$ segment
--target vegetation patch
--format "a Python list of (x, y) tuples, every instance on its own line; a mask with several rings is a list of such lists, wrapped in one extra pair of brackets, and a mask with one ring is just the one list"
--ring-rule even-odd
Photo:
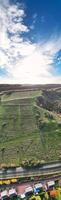
[[(47, 161), (48, 162), (61, 159), (61, 112), (58, 108), (59, 106), (55, 108), (54, 105), (55, 102), (59, 102), (56, 104), (60, 105), (61, 94), (61, 90), (55, 90), (55, 88), (52, 92), (52, 89), (47, 91), (46, 89), (41, 91), (39, 87), (39, 89), (35, 91), (29, 91), (31, 90), (19, 92), (19, 91), (5, 93), (1, 95), (0, 106), (0, 164), (7, 165), (19, 165), (21, 164), (22, 166), (29, 165), (29, 166), (36, 165), (39, 163), (45, 162)], [(52, 104), (48, 104), (48, 102), (53, 102), (53, 107)], [(56, 99), (55, 97), (56, 94)]]

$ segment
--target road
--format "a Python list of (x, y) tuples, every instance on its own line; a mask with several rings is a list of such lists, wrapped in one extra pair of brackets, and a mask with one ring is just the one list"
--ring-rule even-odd
[(21, 167), (18, 167), (14, 169), (9, 169), (5, 170), (7, 169), (3, 169), (1, 170), (0, 168), (0, 180), (3, 179), (14, 178), (25, 177), (23, 178), (27, 177), (31, 176), (29, 177), (34, 176), (47, 175), (51, 174), (49, 175), (56, 174), (61, 174), (61, 162), (56, 162), (54, 163), (48, 164), (44, 164), (40, 167), (29, 169), (25, 169)]

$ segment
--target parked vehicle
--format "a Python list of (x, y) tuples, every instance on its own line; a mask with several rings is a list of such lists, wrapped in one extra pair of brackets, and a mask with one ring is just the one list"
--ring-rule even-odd
[(25, 193), (26, 199), (29, 199), (33, 194), (33, 189), (30, 185), (30, 187), (28, 187), (25, 189)]
[(34, 192), (35, 194), (38, 193), (42, 192), (43, 188), (43, 185), (40, 183), (36, 184), (34, 186)]
[(7, 190), (5, 190), (1, 192), (1, 199), (4, 200), (9, 200), (11, 198), (9, 198)]

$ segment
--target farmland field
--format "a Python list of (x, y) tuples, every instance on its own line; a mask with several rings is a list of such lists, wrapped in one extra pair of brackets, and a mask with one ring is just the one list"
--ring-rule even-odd
[(18, 165), (22, 163), (23, 161), (28, 160), (26, 161), (32, 160), (32, 162), (36, 162), (40, 161), (40, 162), (44, 161), (44, 162), (53, 160), (57, 160), (61, 158), (61, 117), (60, 113), (55, 112), (52, 110), (50, 110), (43, 105), (39, 105), (38, 98), (42, 96), (42, 92), (40, 89), (37, 91), (28, 91), (22, 92), (24, 91), (18, 92), (20, 91), (15, 92), (7, 93), (9, 94), (4, 93), (1, 97), (0, 106), (0, 165), (3, 164), (12, 165), (10, 164)]

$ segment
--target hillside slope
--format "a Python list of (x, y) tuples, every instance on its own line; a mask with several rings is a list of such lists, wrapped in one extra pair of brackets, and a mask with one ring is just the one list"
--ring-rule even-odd
[(8, 91), (1, 93), (0, 98), (0, 166), (2, 162), (8, 164), (6, 165), (17, 164), (15, 165), (21, 164), (25, 159), (27, 163), (32, 162), (42, 162), (43, 159), (45, 163), (47, 161), (48, 161), (61, 159), (61, 87), (57, 86), (52, 88), (50, 86), (47, 88), (43, 86), (42, 88), (33, 87), (30, 91), (29, 88), (24, 90), (19, 90), (17, 87), (18, 91), (13, 91), (11, 87), (10, 93), (8, 89)]

